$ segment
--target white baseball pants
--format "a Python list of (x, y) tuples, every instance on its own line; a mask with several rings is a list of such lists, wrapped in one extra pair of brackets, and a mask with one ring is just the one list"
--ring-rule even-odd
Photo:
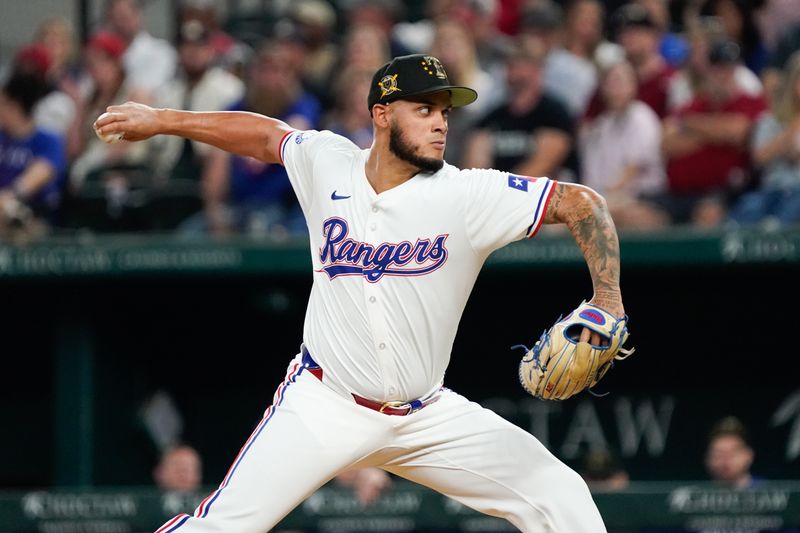
[(506, 519), (524, 533), (604, 533), (606, 529), (585, 483), (578, 474), (554, 457), (535, 437), (490, 411), (445, 388), (439, 400), (407, 416), (389, 416), (359, 405), (333, 391), (303, 367), (300, 354), (289, 365), (287, 376), (276, 392), (272, 404), (236, 458), (218, 489), (209, 495), (191, 515), (179, 515), (164, 524), (156, 533), (265, 533), (316, 490), (343, 471), (353, 468), (376, 466), (440, 492), (480, 512)]

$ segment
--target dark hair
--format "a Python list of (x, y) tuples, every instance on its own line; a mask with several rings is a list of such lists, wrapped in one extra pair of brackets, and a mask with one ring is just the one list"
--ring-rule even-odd
[(742, 49), (742, 57), (745, 61), (749, 60), (751, 55), (758, 49), (762, 41), (759, 30), (754, 21), (753, 10), (753, 2), (746, 0), (706, 0), (702, 5), (700, 9), (699, 15), (704, 17), (717, 16), (719, 5), (723, 2), (728, 2), (732, 3), (738, 12), (742, 20), (742, 34), (739, 36), (727, 36), (731, 39), (738, 39)]
[(750, 446), (750, 442), (748, 432), (745, 426), (741, 420), (734, 416), (726, 416), (715, 423), (712, 427), (709, 433), (708, 440), (709, 444), (718, 438), (724, 436), (732, 436), (740, 438), (746, 445)]
[(47, 93), (48, 89), (47, 83), (37, 74), (25, 72), (15, 72), (6, 82), (2, 89), (3, 94), (10, 100), (19, 104), (26, 116), (31, 116), (32, 111), (37, 102)]

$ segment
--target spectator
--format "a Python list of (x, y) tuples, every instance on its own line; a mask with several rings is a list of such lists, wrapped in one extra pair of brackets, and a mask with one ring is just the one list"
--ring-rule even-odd
[(372, 81), (373, 70), (354, 67), (342, 70), (337, 77), (333, 86), (335, 101), (333, 109), (326, 114), (323, 120), (323, 127), (347, 138), (361, 148), (369, 148), (373, 141), (373, 130), (371, 117), (368, 109), (364, 104), (368, 96), (370, 85)]
[(761, 73), (761, 77), (764, 87), (766, 97), (771, 100), (780, 82), (783, 70), (785, 69), (789, 59), (795, 51), (800, 50), (800, 23), (796, 23), (784, 31), (780, 36), (770, 56), (767, 64), (763, 69)]
[[(723, 488), (739, 491), (761, 487), (767, 482), (764, 478), (752, 474), (751, 469), (755, 455), (747, 430), (741, 420), (733, 416), (727, 416), (714, 423), (709, 433), (704, 459), (704, 465), (711, 481)], [(796, 533), (800, 531), (796, 528), (784, 528), (778, 531), (773, 530), (719, 527), (700, 531), (672, 530), (656, 530), (660, 533)], [(656, 533), (653, 529), (645, 533)]]
[[(544, 45), (546, 56), (542, 73), (544, 90), (567, 106), (571, 116), (575, 118), (582, 116), (591, 97), (597, 86), (597, 69), (591, 57), (587, 57), (583, 52), (589, 52), (582, 46), (578, 46), (577, 41), (573, 43), (574, 51), (566, 46), (561, 10), (552, 0), (546, 0), (524, 11), (521, 30), (523, 34), (535, 37)], [(573, 6), (572, 19), (576, 19), (575, 11), (579, 9), (576, 4), (569, 4)], [(587, 0), (587, 4), (593, 0)]]
[(464, 143), (469, 133), (477, 122), (504, 100), (504, 87), (480, 67), (474, 41), (465, 25), (455, 20), (443, 19), (436, 24), (433, 43), (430, 54), (440, 59), (451, 81), (455, 84), (474, 88), (478, 94), (478, 98), (472, 105), (454, 111), (449, 117), (448, 128), (449, 132), (446, 156), (449, 163), (459, 166), (464, 156)]
[(6, 82), (0, 92), (0, 240), (40, 236), (56, 219), (61, 199), (61, 190), (66, 162), (63, 142), (57, 135), (38, 128), (33, 117), (33, 108), (47, 89), (40, 76), (17, 72)]
[(123, 60), (127, 81), (132, 90), (139, 93), (139, 101), (148, 96), (152, 96), (153, 92), (169, 81), (175, 74), (177, 59), (176, 51), (168, 41), (155, 37), (148, 32), (144, 25), (144, 16), (141, 0), (107, 0), (105, 8), (106, 19), (110, 30), (122, 40), (126, 47)]
[(700, 17), (717, 17), (721, 23), (725, 37), (734, 42), (740, 47), (744, 65), (758, 75), (767, 64), (768, 54), (761, 40), (761, 36), (755, 21), (754, 11), (752, 7), (752, 2), (748, 0), (706, 0), (700, 6), (699, 13)]
[[(103, 182), (105, 172), (115, 166), (128, 167), (137, 167), (145, 164), (147, 160), (147, 143), (125, 143), (107, 144), (96, 137), (92, 123), (109, 106), (123, 103), (129, 100), (137, 100), (137, 95), (128, 84), (123, 65), (124, 42), (113, 33), (102, 31), (92, 35), (85, 48), (85, 66), (93, 86), (93, 91), (78, 106), (75, 121), (68, 134), (68, 154), (72, 162), (70, 173), (70, 186), (73, 192), (80, 193), (87, 182)], [(114, 190), (120, 190), (125, 183), (124, 177), (114, 173), (112, 181), (105, 182), (108, 185), (114, 183)]]
[(579, 474), (584, 478), (591, 491), (618, 491), (626, 489), (630, 482), (629, 475), (615, 454), (607, 449), (593, 449), (585, 453), (582, 458), (578, 470)]
[(45, 74), (53, 90), (38, 104), (35, 113), (37, 124), (44, 128), (56, 131), (65, 136), (74, 119), (80, 97), (79, 79), (80, 69), (77, 45), (72, 25), (65, 19), (58, 17), (45, 20), (37, 27), (32, 45), (41, 46), (48, 51), (51, 62)]
[(41, 44), (49, 51), (52, 62), (49, 71), (50, 76), (57, 82), (74, 77), (78, 68), (77, 45), (72, 24), (66, 19), (59, 17), (46, 19), (38, 25), (34, 37), (34, 44)]
[(48, 48), (41, 44), (30, 44), (19, 50), (15, 58), (13, 70), (19, 73), (26, 73), (40, 78), (46, 92), (37, 103), (33, 111), (34, 120), (39, 128), (54, 132), (64, 139), (75, 118), (76, 110), (75, 101), (67, 94), (59, 89), (53, 76), (53, 56)]
[[(735, 417), (729, 416), (721, 419), (715, 423), (710, 432), (705, 457), (705, 467), (712, 481), (722, 486), (737, 490), (743, 490), (757, 488), (764, 485), (767, 480), (760, 476), (754, 475), (751, 471), (755, 455), (747, 430), (742, 421)], [(798, 533), (798, 528), (785, 528), (778, 531), (761, 531), (761, 533)], [(718, 530), (713, 533), (746, 533), (740, 528), (735, 530), (731, 529)]]
[(673, 31), (669, 2), (665, 0), (636, 0), (638, 4), (643, 6), (661, 33), (661, 40), (659, 45), (659, 49), (661, 54), (669, 65), (674, 68), (679, 68), (683, 65), (687, 58), (689, 49), (689, 44), (680, 32)]
[(347, 67), (355, 67), (360, 69), (375, 70), (385, 63), (389, 61), (389, 44), (384, 33), (378, 27), (367, 23), (349, 26), (343, 40), (343, 47), (340, 59), (334, 72), (338, 72)]
[(437, 24), (444, 20), (457, 21), (465, 26), (474, 43), (480, 68), (498, 79), (502, 78), (504, 68), (503, 60), (512, 39), (500, 30), (500, 18), (504, 15), (503, 11), (513, 14), (515, 26), (519, 23), (517, 0), (511, 3), (510, 9), (504, 9), (508, 3), (495, 0), (431, 0), (424, 3), (420, 20), (397, 22), (392, 29), (392, 36), (412, 53), (426, 53), (432, 48)]
[(795, 25), (800, 23), (800, 10), (798, 6), (797, 0), (767, 0), (754, 2), (755, 20), (760, 34), (762, 43), (768, 54), (769, 55), (773, 54), (776, 49), (779, 38), (788, 30)]
[(746, 429), (740, 420), (731, 416), (720, 419), (715, 423), (710, 432), (705, 457), (705, 465), (709, 475), (712, 480), (727, 487), (739, 489), (751, 488), (760, 484), (763, 480), (752, 475), (750, 470), (754, 459), (754, 451), (750, 445)]
[(508, 59), (507, 66), (507, 100), (479, 122), (468, 142), (464, 162), (465, 167), (481, 168), (490, 167), (529, 176), (546, 176), (564, 181), (575, 181), (576, 162), (573, 153), (574, 124), (565, 106), (558, 100), (543, 92), (541, 71), (544, 59), (544, 48), (539, 41), (529, 36), (521, 36)]
[(388, 473), (381, 468), (369, 468), (353, 469), (338, 475), (335, 479), (335, 483), (340, 486), (352, 489), (357, 499), (362, 506), (368, 506), (372, 504), (384, 493), (392, 487), (392, 480)]
[[(214, 111), (226, 109), (242, 98), (244, 91), (244, 84), (234, 75), (215, 65), (215, 52), (211, 39), (210, 29), (202, 25), (198, 20), (194, 19), (186, 22), (180, 27), (178, 37), (179, 69), (178, 75), (165, 86), (156, 96), (160, 106), (197, 111)], [(153, 143), (155, 157), (153, 166), (156, 176), (167, 180), (184, 179), (199, 181), (205, 165), (205, 161), (211, 147), (207, 145), (169, 136), (163, 136)]]
[(289, 15), (295, 25), (298, 38), (304, 47), (304, 59), (301, 66), (301, 76), (306, 87), (310, 90), (321, 100), (327, 97), (332, 71), (338, 61), (339, 53), (339, 47), (331, 40), (336, 26), (336, 12), (328, 3), (322, 0), (297, 0), (291, 3)]
[(661, 123), (650, 107), (636, 99), (636, 79), (631, 65), (626, 62), (621, 62), (607, 70), (602, 79), (600, 90), (606, 110), (581, 132), (580, 138), (581, 182), (604, 195), (616, 224), (620, 228), (651, 229), (669, 225), (669, 216), (649, 199), (665, 192), (666, 181), (660, 148), (661, 142)]
[(186, 444), (180, 444), (169, 448), (163, 452), (159, 461), (153, 472), (154, 481), (159, 489), (165, 491), (191, 492), (199, 490), (202, 485), (202, 461), (200, 455), (193, 447)]
[(579, 57), (591, 61), (595, 66), (604, 69), (623, 58), (624, 52), (620, 45), (613, 43), (606, 39), (604, 29), (604, 21), (606, 17), (604, 4), (596, 0), (571, 0), (566, 4), (565, 19), (564, 48)]
[(800, 50), (791, 57), (778, 94), (771, 104), (771, 112), (766, 114), (756, 123), (750, 149), (754, 165), (761, 171), (759, 188), (744, 195), (732, 209), (731, 220), (741, 224), (772, 223), (787, 225), (800, 223)]
[(371, 26), (378, 29), (389, 45), (389, 57), (396, 57), (412, 53), (394, 33), (395, 25), (405, 17), (405, 5), (399, 0), (344, 0), (340, 2), (345, 29), (364, 25)]
[[(179, 229), (183, 233), (191, 235), (208, 233), (219, 236), (242, 232), (257, 236), (269, 234), (275, 237), (284, 237), (288, 234), (304, 234), (307, 230), (283, 165), (261, 163), (251, 158), (231, 155), (220, 150), (211, 149), (203, 177), (202, 191), (204, 204), (203, 212), (186, 220)], [(280, 41), (269, 41), (262, 45), (251, 68), (244, 98), (228, 109), (236, 111), (250, 111), (277, 118), (300, 130), (314, 129), (318, 126), (321, 110), (319, 102), (302, 88), (298, 69), (292, 64), (290, 44)]]
[(509, 49), (513, 43), (513, 39), (499, 29), (499, 19), (501, 15), (503, 2), (495, 0), (474, 0), (467, 2), (455, 2), (451, 8), (449, 16), (460, 20), (465, 23), (475, 42), (478, 60), (483, 70), (487, 72), (495, 79), (503, 79), (505, 68), (504, 59)]
[(764, 99), (742, 94), (735, 82), (735, 72), (740, 58), (738, 45), (727, 40), (712, 44), (708, 58), (710, 65), (700, 93), (686, 106), (665, 120), (662, 145), (667, 161), (667, 172), (670, 192), (665, 205), (676, 223), (690, 223), (703, 226), (717, 226), (724, 220), (728, 204), (752, 182), (748, 147), (748, 142), (753, 124), (765, 109)]
[(478, 99), (472, 104), (462, 110), (471, 116), (473, 120), (480, 118), (502, 102), (505, 97), (503, 83), (495, 79), (486, 71), (482, 68), (478, 60), (476, 44), (467, 26), (457, 20), (449, 19), (441, 19), (436, 24), (430, 54), (440, 59), (447, 72), (450, 80), (459, 85), (464, 85), (475, 88), (478, 93)]
[[(688, 31), (688, 36), (690, 43), (690, 51), (687, 62), (676, 74), (670, 83), (668, 89), (668, 109), (671, 113), (688, 104), (696, 95), (701, 84), (706, 77), (709, 66), (708, 56), (711, 43), (722, 39), (722, 32), (712, 20), (704, 19), (695, 19)], [(753, 97), (763, 96), (763, 89), (761, 81), (752, 71), (742, 64), (737, 64), (734, 73), (736, 85), (741, 92)]]
[[(153, 187), (149, 189), (148, 216), (153, 230), (172, 231), (189, 216), (202, 210), (202, 196), (200, 191), (203, 175), (207, 170), (211, 146), (173, 136), (161, 136), (151, 140), (150, 162), (153, 172)], [(244, 83), (235, 75), (216, 64), (216, 54), (211, 39), (211, 32), (198, 19), (190, 19), (181, 26), (178, 33), (179, 71), (176, 78), (167, 83), (155, 96), (159, 106), (199, 111), (222, 111), (241, 99), (244, 92)]]
[(252, 50), (249, 45), (235, 38), (221, 28), (222, 18), (218, 8), (219, 4), (216, 0), (181, 0), (177, 19), (179, 28), (188, 21), (198, 21), (203, 27), (207, 28), (210, 34), (210, 42), (215, 54), (215, 66), (218, 66), (242, 79), (244, 75), (244, 67), (252, 54)]
[[(633, 65), (638, 81), (637, 98), (652, 108), (662, 120), (667, 114), (667, 93), (669, 84), (676, 71), (666, 62), (659, 49), (662, 37), (662, 32), (647, 10), (641, 5), (636, 3), (623, 5), (614, 12), (612, 19), (612, 26), (617, 42), (623, 47), (627, 60)], [(602, 100), (596, 92), (588, 107), (585, 118), (591, 120), (602, 111)]]

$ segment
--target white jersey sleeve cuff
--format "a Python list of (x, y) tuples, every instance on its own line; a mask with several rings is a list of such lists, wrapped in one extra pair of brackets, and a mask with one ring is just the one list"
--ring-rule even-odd
[(548, 179), (546, 184), (539, 198), (534, 214), (533, 220), (526, 233), (527, 238), (529, 239), (535, 236), (541, 226), (545, 216), (548, 206), (550, 200), (557, 183), (555, 180)]
[(286, 144), (291, 137), (298, 130), (293, 130), (284, 134), (279, 144), (279, 151), (278, 153), (281, 165), (285, 166), (285, 148)]

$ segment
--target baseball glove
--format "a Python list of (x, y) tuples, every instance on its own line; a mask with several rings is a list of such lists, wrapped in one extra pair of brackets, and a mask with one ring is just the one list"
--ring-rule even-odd
[[(622, 347), (629, 335), (627, 328), (628, 317), (618, 318), (598, 307), (584, 301), (580, 306), (564, 318), (559, 318), (549, 330), (544, 331), (532, 349), (527, 349), (519, 365), (519, 379), (525, 390), (537, 398), (549, 400), (563, 400), (595, 385), (613, 365), (614, 361), (624, 359), (633, 353), (634, 348), (627, 349)], [(579, 341), (584, 327), (600, 335), (602, 344), (597, 345)]]

